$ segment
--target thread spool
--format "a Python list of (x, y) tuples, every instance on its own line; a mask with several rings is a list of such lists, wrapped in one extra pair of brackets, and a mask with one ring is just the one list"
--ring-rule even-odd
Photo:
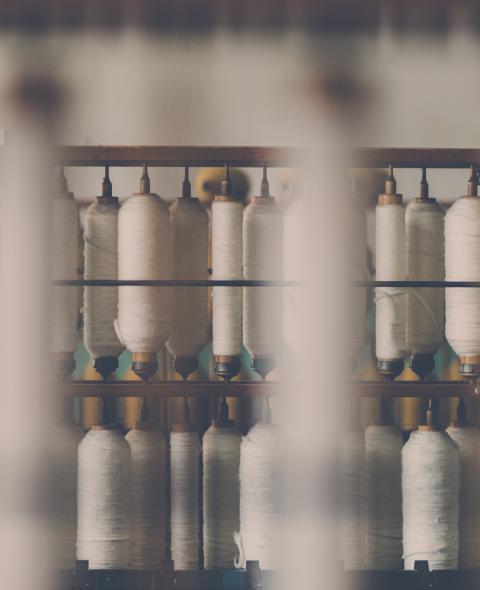
[(365, 485), (364, 478), (365, 456), (365, 438), (362, 430), (352, 430), (343, 434), (340, 447), (340, 486), (341, 499), (340, 530), (341, 556), (345, 570), (354, 570), (363, 569), (365, 564)]
[(84, 435), (83, 429), (72, 423), (61, 423), (55, 425), (52, 434), (52, 453), (53, 479), (52, 526), (54, 541), (54, 554), (56, 570), (72, 570), (74, 566), (76, 557), (77, 517), (77, 454), (78, 446)]
[[(444, 280), (445, 275), (444, 254), (444, 211), (434, 198), (430, 198), (425, 168), (423, 168), (419, 197), (414, 199), (407, 205), (405, 214), (406, 234), (406, 263), (408, 280)], [(444, 340), (444, 290), (433, 288), (408, 288), (407, 293), (407, 347), (412, 353), (410, 364), (414, 372), (422, 379), (433, 370), (435, 365), (434, 356)]]
[[(468, 183), (467, 195), (456, 200), (447, 213), (445, 219), (445, 257), (446, 281), (480, 281), (480, 199), (478, 199), (478, 178), (473, 166)], [(460, 358), (460, 373), (467, 378), (476, 379), (480, 373), (480, 293), (478, 289), (470, 288), (448, 288), (446, 292), (446, 336), (449, 343), (455, 352)]]
[(197, 570), (199, 566), (200, 531), (199, 524), (200, 520), (199, 499), (199, 461), (200, 449), (198, 433), (190, 422), (187, 400), (185, 398), (184, 403), (182, 422), (173, 425), (170, 440), (170, 474), (171, 488), (170, 492), (171, 504), (171, 551), (175, 570)]
[[(191, 187), (188, 176), (188, 167), (185, 167), (185, 176), (181, 198), (177, 198), (170, 208), (173, 251), (173, 273), (175, 279), (207, 280), (208, 276), (208, 216), (198, 199), (191, 197)], [(203, 287), (180, 287), (175, 290), (175, 296), (172, 303), (172, 324), (167, 345), (170, 352), (174, 358), (173, 369), (185, 379), (198, 367), (197, 356), (205, 344), (208, 333), (208, 289)]]
[(167, 445), (164, 434), (148, 422), (148, 409), (145, 399), (142, 406), (142, 419), (136, 422), (135, 426), (125, 437), (130, 446), (132, 466), (131, 471), (132, 509), (130, 553), (131, 557), (131, 567), (138, 569), (160, 569), (165, 562), (167, 507)]
[(130, 567), (130, 546), (131, 490), (130, 486), (131, 462), (130, 447), (122, 435), (110, 425), (104, 424), (93, 428), (83, 437), (78, 450), (78, 510), (77, 559), (89, 561), (89, 569), (124, 569)]
[[(368, 280), (370, 278), (367, 261), (367, 249), (366, 245), (367, 231), (365, 210), (361, 202), (361, 198), (358, 194), (355, 177), (353, 177), (352, 184), (352, 193), (351, 206), (349, 210), (351, 214), (350, 220), (349, 235), (350, 239), (349, 257), (351, 261), (351, 279), (354, 281)], [(365, 343), (366, 335), (366, 320), (367, 296), (367, 289), (363, 288), (354, 288), (352, 293), (351, 338), (351, 354), (353, 367), (355, 366), (356, 360)]]
[(430, 399), (426, 424), (419, 426), (418, 430), (412, 433), (402, 452), (403, 535), (403, 554), (405, 570), (412, 570), (416, 560), (427, 560), (431, 570), (444, 569), (456, 569), (458, 565), (458, 534), (460, 467), (459, 451), (457, 446), (447, 433), (438, 430), (433, 426), (432, 407)]
[(203, 438), (203, 548), (205, 569), (233, 569), (236, 551), (233, 533), (239, 529), (239, 483), (238, 476), (239, 472), (241, 435), (234, 422), (228, 418), (228, 407), (224, 398), (220, 405), (219, 417), (213, 421)]
[[(212, 255), (213, 279), (238, 280), (243, 279), (242, 258), (242, 219), (243, 211), (242, 204), (233, 197), (228, 165), (225, 165), (225, 177), (222, 182), (221, 195), (216, 195), (212, 207)], [(215, 372), (226, 381), (230, 381), (241, 370), (240, 358), (242, 339), (242, 287), (213, 287), (213, 352), (215, 359)]]
[(283, 536), (282, 515), (282, 504), (283, 442), (282, 433), (278, 425), (261, 422), (252, 427), (241, 443), (240, 452), (240, 533), (235, 536), (240, 557), (236, 562), (236, 567), (244, 567), (247, 561), (259, 561), (260, 568), (264, 570), (282, 569), (282, 540)]
[(459, 569), (476, 570), (480, 569), (480, 541), (478, 533), (480, 529), (480, 512), (478, 501), (480, 494), (480, 467), (479, 463), (480, 449), (480, 432), (478, 428), (468, 423), (466, 419), (466, 413), (464, 399), (460, 397), (457, 414), (457, 420), (450, 425), (447, 430), (448, 435), (453, 439), (459, 448), (460, 460), (460, 504), (459, 527)]
[[(61, 166), (57, 182), (52, 207), (53, 230), (52, 253), (53, 280), (77, 280), (78, 242), (78, 235), (79, 231), (77, 206), (72, 192), (69, 191), (68, 184)], [(68, 287), (61, 286), (53, 288), (52, 303), (53, 316), (52, 331), (52, 351), (54, 356), (57, 375), (62, 378), (69, 376), (75, 369), (74, 355), (77, 343), (77, 315), (78, 293), (76, 287)]]
[[(391, 167), (385, 185), (385, 193), (379, 195), (376, 210), (376, 277), (377, 281), (386, 280), (405, 280), (405, 213), (401, 194), (396, 194), (396, 184)], [(376, 288), (375, 302), (376, 306), (376, 350), (378, 371), (392, 381), (403, 371), (406, 344), (405, 339), (406, 333), (406, 299), (405, 290), (400, 288), (383, 288)]]
[[(118, 275), (118, 198), (112, 195), (112, 189), (107, 166), (102, 186), (102, 192), (88, 208), (85, 215), (84, 232), (85, 279), (116, 279)], [(84, 288), (84, 343), (93, 361), (94, 367), (104, 380), (118, 368), (118, 357), (123, 348), (117, 337), (114, 326), (118, 303), (118, 289), (111, 287), (88, 287)]]
[(375, 570), (397, 570), (401, 568), (402, 546), (402, 499), (401, 476), (401, 457), (403, 442), (400, 430), (394, 425), (386, 420), (382, 400), (379, 405), (379, 415), (375, 423), (368, 426), (365, 432), (365, 493), (366, 503), (365, 526), (365, 568)]
[[(282, 218), (274, 198), (270, 196), (266, 168), (264, 168), (260, 196), (253, 197), (250, 203), (243, 212), (243, 271), (245, 280), (279, 280), (282, 267), (280, 254), (282, 247)], [(264, 379), (275, 366), (275, 355), (280, 343), (281, 293), (276, 289), (264, 287), (244, 287), (243, 292), (243, 337), (244, 343), (252, 359), (252, 368)]]
[[(129, 197), (122, 206), (119, 213), (118, 230), (119, 279), (142, 280), (152, 279), (156, 280), (169, 279), (171, 274), (171, 249), (169, 211), (167, 207), (157, 194), (150, 192), (150, 181), (145, 164), (140, 184), (140, 192)], [(158, 370), (157, 353), (165, 343), (169, 335), (171, 310), (171, 289), (167, 287), (128, 286), (119, 288), (118, 318), (116, 324), (117, 334), (120, 340), (133, 354), (132, 370), (145, 381)]]

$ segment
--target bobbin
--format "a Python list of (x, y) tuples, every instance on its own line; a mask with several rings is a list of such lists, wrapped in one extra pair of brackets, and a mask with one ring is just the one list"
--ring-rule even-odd
[[(232, 378), (236, 376), (240, 372), (241, 366), (241, 361), (239, 356), (235, 355), (215, 355), (215, 373), (219, 376), (224, 379), (225, 382), (230, 382)], [(230, 176), (228, 164), (225, 164), (225, 176), (221, 183), (221, 194), (214, 197), (214, 202), (235, 202), (238, 200), (233, 196), (232, 189), (232, 184)]]
[[(262, 380), (265, 380), (266, 376), (276, 367), (276, 360), (275, 355), (271, 355), (254, 356), (251, 360), (251, 366), (253, 370), (261, 376)], [(251, 203), (254, 204), (272, 206), (276, 204), (275, 198), (270, 195), (269, 184), (267, 177), (267, 167), (264, 165), (262, 178), (260, 195), (251, 198)]]
[[(460, 367), (459, 371), (461, 375), (470, 381), (473, 382), (477, 380), (480, 374), (480, 354), (475, 355), (466, 355), (460, 356)], [(467, 188), (466, 197), (478, 197), (478, 175), (473, 165), (470, 167), (470, 176), (467, 183)]]
[[(73, 373), (76, 367), (74, 352), (63, 351), (53, 353), (54, 359), (55, 373), (58, 379), (65, 379)], [(64, 200), (74, 200), (73, 192), (69, 191), (68, 182), (64, 173), (64, 167), (60, 165), (59, 174), (55, 181), (54, 194), (55, 199)], [(76, 236), (72, 236), (72, 239), (76, 239)]]
[[(396, 181), (393, 175), (392, 165), (389, 166), (389, 173), (385, 182), (385, 193), (378, 195), (378, 205), (382, 206), (395, 205), (402, 205), (403, 201), (403, 195), (396, 192)], [(395, 378), (401, 374), (404, 368), (404, 362), (403, 358), (391, 359), (381, 359), (377, 358), (377, 367), (379, 372), (383, 375), (388, 378), (389, 381), (393, 382)]]
[[(434, 353), (414, 353), (410, 360), (410, 367), (422, 381), (435, 367)], [(426, 176), (426, 168), (422, 167), (422, 175), (420, 185), (420, 191), (419, 196), (414, 198), (414, 202), (419, 203), (429, 204), (435, 207), (438, 207), (437, 200), (429, 195), (429, 187)]]
[[(112, 185), (109, 176), (109, 166), (105, 166), (105, 175), (102, 182), (102, 194), (95, 198), (96, 203), (101, 204), (109, 205), (118, 209), (119, 207), (119, 198), (112, 195)], [(118, 356), (105, 356), (103, 357), (98, 357), (94, 360), (93, 365), (95, 369), (102, 377), (106, 381), (111, 374), (115, 372), (118, 367)]]

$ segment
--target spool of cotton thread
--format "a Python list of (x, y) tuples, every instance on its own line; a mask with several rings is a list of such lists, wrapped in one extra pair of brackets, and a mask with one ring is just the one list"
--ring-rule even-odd
[[(79, 231), (77, 206), (72, 192), (69, 192), (67, 181), (62, 168), (58, 178), (55, 197), (52, 206), (53, 239), (52, 244), (52, 258), (53, 280), (77, 280), (78, 250), (78, 235)], [(52, 333), (53, 340), (52, 347), (57, 367), (57, 372), (60, 376), (65, 377), (71, 374), (75, 367), (74, 354), (77, 343), (77, 319), (78, 292), (76, 287), (57, 286), (53, 288), (52, 308), (53, 312)]]
[(74, 566), (76, 557), (77, 517), (77, 454), (78, 446), (84, 434), (81, 428), (73, 424), (58, 424), (53, 428), (52, 437), (53, 492), (52, 511), (52, 519), (54, 539), (54, 553), (56, 569), (61, 570), (72, 570)]
[(131, 559), (130, 566), (136, 569), (159, 569), (163, 566), (165, 559), (166, 537), (167, 493), (167, 443), (162, 432), (140, 421), (125, 437), (130, 446), (132, 463), (131, 470), (132, 510), (130, 552)]
[[(467, 196), (459, 198), (448, 211), (445, 218), (445, 253), (446, 281), (480, 281), (480, 200), (477, 195), (477, 177), (473, 170), (468, 185)], [(449, 343), (460, 359), (461, 364), (460, 371), (464, 376), (474, 376), (480, 374), (480, 290), (473, 288), (447, 288), (446, 293), (446, 336)]]
[(459, 546), (459, 569), (476, 570), (480, 569), (480, 540), (479, 536), (480, 524), (480, 510), (479, 506), (480, 488), (480, 432), (478, 428), (459, 422), (455, 422), (447, 430), (448, 435), (453, 439), (459, 448), (461, 473), (460, 488)]
[[(232, 188), (227, 165), (225, 178), (222, 182), (222, 194), (215, 196), (215, 200), (212, 205), (212, 255), (213, 279), (236, 280), (243, 280), (242, 257), (242, 224), (243, 208), (241, 203), (232, 196)], [(215, 358), (217, 374), (229, 380), (239, 372), (242, 340), (242, 287), (213, 287), (213, 353)]]
[[(282, 244), (282, 218), (274, 198), (269, 195), (269, 187), (266, 175), (265, 167), (261, 189), (261, 196), (253, 197), (250, 203), (243, 212), (243, 271), (245, 280), (280, 280), (282, 268), (281, 256)], [(280, 342), (281, 292), (277, 288), (259, 287), (245, 287), (243, 291), (243, 341), (252, 359), (252, 367), (264, 378), (275, 367), (275, 356), (278, 351)]]
[(340, 453), (340, 492), (342, 500), (340, 518), (340, 536), (342, 561), (346, 570), (354, 570), (363, 569), (365, 562), (364, 538), (365, 534), (365, 484), (364, 480), (365, 450), (365, 440), (363, 431), (352, 431), (344, 433), (341, 440)]
[(170, 451), (171, 489), (170, 493), (171, 503), (171, 551), (175, 570), (197, 570), (199, 566), (200, 531), (199, 526), (199, 463), (200, 449), (198, 432), (194, 430), (192, 424), (184, 423), (173, 425), (170, 440)]
[(412, 433), (402, 452), (403, 535), (403, 553), (405, 569), (412, 570), (416, 560), (427, 560), (431, 570), (446, 569), (456, 569), (458, 565), (458, 555), (459, 539), (458, 532), (460, 476), (459, 453), (458, 448), (451, 438), (444, 432), (421, 426), (418, 431)]
[[(367, 235), (366, 218), (365, 210), (356, 194), (356, 186), (354, 180), (352, 189), (353, 197), (351, 201), (350, 213), (349, 222), (350, 220), (349, 235), (351, 239), (349, 246), (349, 255), (351, 262), (351, 277), (352, 281), (361, 281), (368, 280), (370, 276), (367, 263), (367, 254), (366, 239)], [(362, 349), (365, 343), (366, 333), (366, 323), (367, 289), (363, 288), (354, 288), (352, 293), (351, 348), (352, 361), (354, 361)]]
[(235, 536), (240, 557), (236, 562), (236, 567), (244, 567), (247, 561), (258, 560), (261, 570), (277, 570), (282, 568), (282, 541), (283, 537), (282, 516), (282, 492), (283, 454), (282, 449), (283, 441), (282, 432), (278, 425), (258, 423), (243, 438), (240, 451), (240, 534)]
[[(188, 169), (186, 167), (182, 198), (177, 198), (170, 208), (173, 251), (173, 275), (175, 279), (207, 280), (208, 276), (208, 216), (198, 199), (191, 198), (191, 187), (188, 178)], [(208, 291), (206, 287), (177, 287), (172, 304), (172, 324), (167, 346), (174, 359), (174, 369), (185, 378), (197, 368), (197, 356), (205, 344), (208, 334)]]
[(365, 568), (373, 570), (397, 570), (401, 569), (402, 545), (402, 498), (401, 475), (401, 457), (403, 442), (400, 430), (394, 425), (381, 423), (368, 426), (365, 432), (365, 490), (366, 504), (365, 527)]
[(234, 424), (214, 422), (203, 436), (203, 513), (204, 565), (205, 569), (233, 569), (234, 565), (236, 550), (233, 534), (239, 527), (239, 483), (238, 476), (239, 472), (241, 435)]
[[(167, 207), (158, 195), (150, 192), (150, 181), (145, 167), (141, 181), (140, 191), (127, 199), (120, 209), (118, 227), (119, 279), (152, 280), (170, 279), (171, 274), (171, 245), (169, 212)], [(148, 379), (158, 368), (157, 353), (165, 343), (169, 335), (171, 312), (171, 289), (166, 287), (125, 286), (119, 288), (118, 318), (116, 323), (117, 333), (121, 341), (133, 354), (132, 370), (144, 380)]]
[[(405, 212), (402, 202), (402, 196), (396, 193), (396, 184), (390, 168), (390, 174), (386, 181), (385, 194), (380, 194), (376, 211), (376, 281), (405, 280)], [(375, 300), (376, 304), (376, 354), (379, 371), (383, 374), (393, 379), (403, 371), (403, 360), (406, 350), (406, 299), (405, 288), (376, 288)]]
[(131, 479), (131, 458), (129, 445), (119, 432), (108, 426), (94, 426), (84, 437), (78, 448), (78, 511), (77, 560), (88, 560), (90, 569), (124, 569), (130, 566)]
[[(408, 280), (444, 280), (445, 275), (444, 252), (444, 211), (435, 199), (429, 197), (425, 169), (424, 167), (420, 189), (420, 197), (414, 199), (407, 205), (405, 214), (406, 234), (406, 260)], [(433, 356), (442, 344), (444, 337), (444, 290), (433, 288), (408, 288), (407, 293), (407, 347), (412, 353), (412, 369), (422, 378), (434, 368)]]
[[(102, 196), (96, 197), (95, 202), (90, 205), (85, 213), (84, 232), (84, 239), (85, 243), (84, 256), (85, 268), (84, 275), (85, 279), (117, 279), (118, 273), (118, 199), (112, 196), (112, 186), (109, 179), (107, 166), (102, 189)], [(93, 360), (95, 369), (106, 379), (118, 367), (118, 357), (123, 348), (117, 337), (114, 326), (114, 322), (117, 313), (118, 297), (118, 289), (113, 287), (90, 287), (86, 286), (84, 290), (84, 344)]]

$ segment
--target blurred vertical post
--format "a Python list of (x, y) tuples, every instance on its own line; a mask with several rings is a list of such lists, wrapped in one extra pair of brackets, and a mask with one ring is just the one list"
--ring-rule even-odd
[(2, 424), (0, 434), (0, 566), (3, 587), (18, 590), (50, 590), (49, 575), (50, 570), (48, 504), (48, 444), (53, 396), (49, 344), (49, 296), (48, 229), (50, 210), (51, 146), (52, 130), (59, 104), (59, 94), (52, 80), (27, 74), (18, 76), (5, 94), (2, 110), (6, 113), (9, 127), (6, 145), (1, 148), (0, 201), (0, 311), (2, 336), (0, 343)]

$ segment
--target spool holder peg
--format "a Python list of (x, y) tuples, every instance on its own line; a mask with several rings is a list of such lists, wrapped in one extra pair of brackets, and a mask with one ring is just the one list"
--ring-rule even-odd
[(434, 412), (432, 398), (429, 398), (428, 400), (426, 412), (426, 417), (425, 424), (419, 425), (418, 429), (419, 431), (430, 432), (438, 430), (435, 425)]
[(147, 382), (149, 378), (157, 372), (158, 368), (158, 362), (156, 353), (133, 353), (132, 358), (132, 364), (131, 366), (134, 373), (142, 379), (142, 381)]
[(228, 405), (224, 396), (219, 399), (217, 411), (217, 416), (213, 420), (211, 424), (218, 428), (230, 428), (234, 426), (235, 422), (229, 418), (229, 410)]
[(62, 381), (68, 378), (75, 371), (76, 365), (74, 356), (74, 352), (58, 352), (54, 353), (55, 373), (58, 380)]
[(172, 424), (171, 431), (177, 433), (196, 432), (196, 428), (190, 420), (190, 411), (187, 397), (185, 395), (183, 398), (182, 414), (181, 421), (176, 423)]

